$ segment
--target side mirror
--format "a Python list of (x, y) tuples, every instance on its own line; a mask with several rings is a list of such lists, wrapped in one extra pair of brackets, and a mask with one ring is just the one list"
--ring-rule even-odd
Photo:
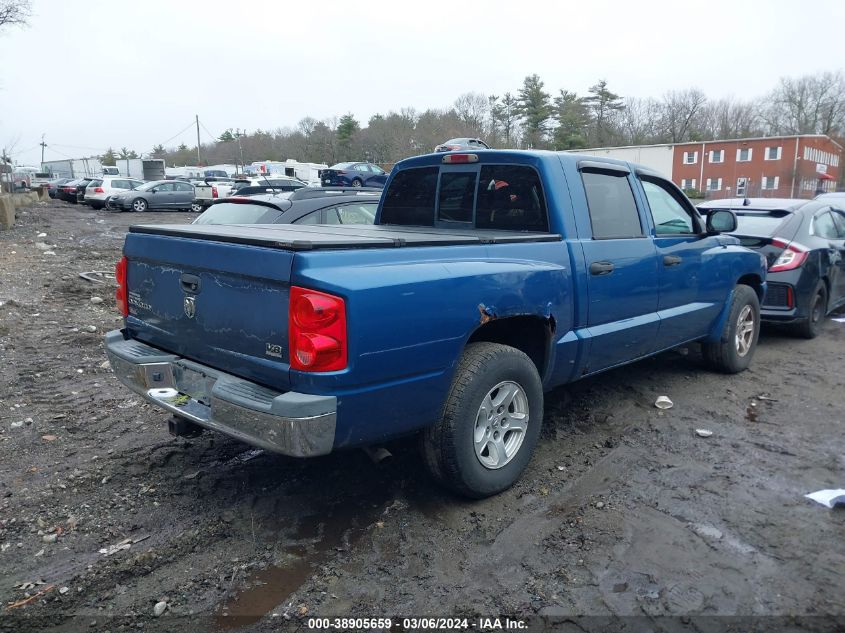
[(158, 189), (157, 188), (153, 188), (149, 190), (151, 194), (152, 193), (157, 193), (158, 191)]
[(707, 233), (713, 235), (721, 233), (728, 233), (736, 231), (738, 224), (736, 214), (730, 210), (715, 210), (707, 215), (706, 226)]

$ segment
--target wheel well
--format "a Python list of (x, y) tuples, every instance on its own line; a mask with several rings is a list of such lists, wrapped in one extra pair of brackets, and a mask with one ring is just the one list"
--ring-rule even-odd
[(758, 299), (762, 304), (764, 297), (763, 287), (761, 278), (758, 275), (752, 274), (748, 274), (739, 278), (736, 285), (746, 285), (754, 289), (758, 297)]
[(525, 353), (535, 365), (541, 378), (545, 375), (548, 358), (549, 341), (555, 326), (553, 317), (548, 319), (535, 316), (526, 315), (503, 318), (489, 321), (480, 326), (470, 337), (467, 343), (482, 342), (493, 342), (513, 347)]

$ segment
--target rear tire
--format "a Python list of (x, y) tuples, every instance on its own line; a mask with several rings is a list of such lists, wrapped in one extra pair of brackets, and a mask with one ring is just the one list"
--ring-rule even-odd
[(738, 373), (747, 369), (751, 362), (757, 345), (760, 329), (760, 309), (757, 294), (751, 287), (738, 284), (734, 290), (730, 312), (719, 341), (714, 343), (702, 343), (702, 353), (706, 363), (712, 368), (723, 373)]
[(827, 311), (827, 288), (823, 281), (819, 281), (813, 293), (810, 298), (808, 309), (808, 318), (793, 326), (793, 331), (797, 335), (807, 339), (812, 339), (818, 336)]
[(194, 202), (191, 205), (190, 210), (195, 213), (202, 213), (204, 209), (203, 210), (203, 206), (200, 203)]
[(459, 362), (440, 420), (421, 435), (421, 446), (424, 462), (434, 478), (453, 491), (470, 498), (484, 498), (504, 491), (516, 482), (527, 467), (539, 438), (543, 414), (543, 388), (537, 368), (526, 354), (509, 346), (486, 342), (468, 344)]

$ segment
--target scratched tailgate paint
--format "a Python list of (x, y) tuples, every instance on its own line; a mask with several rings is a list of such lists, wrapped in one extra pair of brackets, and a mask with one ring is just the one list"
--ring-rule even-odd
[[(288, 337), (288, 321), (289, 282), (293, 253), (283, 250), (265, 249), (194, 239), (175, 239), (129, 233), (124, 251), (128, 259), (129, 317), (126, 324), (133, 337), (152, 345), (234, 374), (283, 390), (289, 388)], [(196, 280), (200, 282), (195, 291), (181, 282)]]

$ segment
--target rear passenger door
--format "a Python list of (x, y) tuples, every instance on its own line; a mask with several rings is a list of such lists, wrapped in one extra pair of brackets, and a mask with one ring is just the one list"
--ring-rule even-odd
[(715, 236), (703, 238), (699, 218), (691, 204), (674, 184), (656, 176), (640, 175), (639, 179), (650, 214), (651, 224), (650, 231), (654, 237), (657, 252), (659, 285), (658, 306), (660, 325), (657, 341), (659, 348), (668, 348), (699, 337), (708, 330), (724, 304), (724, 283), (714, 265), (708, 267), (707, 250), (720, 246)]
[(584, 160), (579, 167), (587, 201), (592, 233), (591, 237), (582, 241), (587, 271), (588, 306), (587, 325), (591, 340), (587, 369), (591, 373), (646, 355), (656, 349), (655, 341), (659, 327), (657, 312), (658, 296), (658, 275), (657, 256), (654, 241), (647, 233), (647, 225), (638, 208), (633, 190), (633, 177), (626, 167)]

